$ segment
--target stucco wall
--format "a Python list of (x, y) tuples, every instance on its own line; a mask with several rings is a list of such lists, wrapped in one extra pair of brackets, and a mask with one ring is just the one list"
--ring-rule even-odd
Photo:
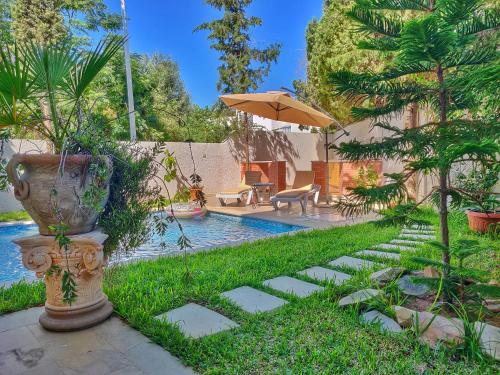
[[(250, 159), (254, 161), (271, 160), (283, 160), (287, 162), (287, 184), (292, 185), (296, 170), (311, 170), (311, 161), (325, 160), (325, 135), (309, 133), (286, 133), (257, 131), (250, 136)], [(245, 151), (244, 141), (238, 137), (219, 144), (212, 144), (196, 143), (191, 145), (196, 166), (197, 172), (203, 179), (203, 184), (207, 193), (214, 193), (221, 190), (237, 186), (240, 178), (240, 163), (245, 161)], [(185, 180), (193, 173), (193, 165), (188, 143), (174, 143), (168, 142), (165, 147), (176, 156), (178, 164), (178, 178), (167, 185), (172, 195), (183, 185)], [(362, 142), (390, 135), (388, 131), (372, 130), (369, 120), (348, 126), (349, 135), (348, 137), (341, 132), (329, 135), (329, 142), (341, 143), (356, 138)], [(40, 141), (12, 140), (4, 145), (4, 157), (8, 159), (14, 152), (24, 152), (37, 153), (46, 152), (46, 144)], [(21, 208), (20, 204), (14, 199), (12, 192), (0, 192), (0, 212), (8, 211)], [(383, 164), (383, 172), (397, 172), (402, 170), (401, 162), (385, 160)], [(424, 193), (429, 190), (432, 185), (431, 176), (419, 177), (419, 190)], [(401, 128), (405, 126), (405, 116), (396, 116), (391, 119), (391, 124)], [(330, 160), (339, 160), (338, 156), (330, 150), (329, 155)], [(140, 142), (141, 147), (153, 147), (153, 142)]]

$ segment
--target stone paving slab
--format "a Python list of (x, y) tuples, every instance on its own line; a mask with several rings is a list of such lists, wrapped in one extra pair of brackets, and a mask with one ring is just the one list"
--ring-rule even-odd
[(167, 312), (157, 316), (154, 318), (162, 321), (177, 325), (183, 334), (192, 338), (199, 338), (234, 328), (239, 327), (239, 324), (218, 313), (207, 308), (194, 303), (190, 303), (179, 308)]
[(373, 246), (373, 248), (385, 249), (404, 250), (408, 250), (412, 251), (416, 249), (413, 247), (388, 243), (384, 243), (382, 244), (378, 244)]
[(403, 228), (402, 233), (411, 234), (423, 234), (434, 235), (435, 233), (435, 231), (433, 230), (424, 230), (408, 229), (404, 229)]
[(383, 293), (379, 290), (373, 289), (364, 289), (359, 291), (358, 291), (351, 294), (347, 296), (342, 298), (339, 302), (339, 307), (365, 302)]
[(310, 283), (290, 277), (286, 276), (281, 276), (275, 278), (264, 281), (263, 285), (282, 292), (286, 293), (293, 294), (299, 297), (306, 297), (316, 292), (324, 291), (324, 288), (315, 284)]
[(434, 240), (436, 239), (435, 235), (418, 234), (402, 233), (399, 235), (400, 239), (417, 239), (430, 240)]
[(399, 276), (404, 272), (404, 269), (399, 267), (390, 267), (375, 272), (370, 275), (370, 279), (380, 285), (386, 284), (387, 283), (393, 280)]
[(425, 243), (424, 241), (420, 241), (403, 239), (395, 239), (390, 241), (391, 244), (404, 245), (415, 246), (419, 246), (424, 244)]
[(378, 263), (363, 259), (355, 258), (347, 256), (343, 256), (328, 263), (330, 266), (337, 267), (346, 267), (358, 270), (375, 267), (375, 266), (379, 265)]
[(413, 224), (415, 225), (405, 226), (402, 228), (407, 229), (416, 229), (429, 230), (433, 230), (434, 228), (433, 226), (425, 225), (419, 225)]
[(366, 312), (361, 315), (361, 320), (367, 323), (372, 324), (380, 324), (381, 331), (387, 331), (395, 333), (401, 332), (402, 330), (398, 323), (392, 319), (376, 310), (372, 310), (367, 312)]
[(396, 253), (392, 253), (379, 251), (373, 250), (361, 250), (363, 251), (356, 252), (355, 255), (373, 256), (377, 257), (390, 259), (397, 260), (399, 261), (401, 257), (400, 254)]
[(243, 286), (221, 294), (221, 296), (225, 297), (245, 311), (251, 313), (265, 312), (273, 310), (283, 305), (288, 303), (288, 301), (247, 286)]
[(352, 276), (348, 274), (317, 266), (315, 266), (299, 272), (298, 274), (307, 276), (313, 279), (320, 281), (325, 281), (332, 282), (336, 285), (341, 285), (345, 281), (351, 278)]
[[(0, 374), (47, 375), (79, 374), (92, 375), (162, 374), (171, 375), (195, 375), (194, 371), (184, 366), (179, 360), (116, 317), (112, 317), (97, 326), (84, 330), (73, 332), (51, 332), (46, 330), (35, 321), (41, 311), (40, 307), (4, 315), (0, 319)], [(25, 324), (21, 325), (23, 318)]]

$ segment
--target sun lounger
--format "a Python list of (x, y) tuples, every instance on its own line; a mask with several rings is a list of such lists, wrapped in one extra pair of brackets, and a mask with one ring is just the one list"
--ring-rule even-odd
[(232, 189), (229, 189), (222, 192), (217, 193), (216, 196), (219, 199), (221, 206), (226, 206), (228, 199), (236, 199), (239, 204), (246, 195), (246, 200), (245, 204), (248, 205), (251, 203), (254, 191), (253, 192), (252, 184), (256, 183), (261, 182), (261, 178), (262, 174), (260, 171), (246, 171), (245, 174), (244, 179), (239, 186)]
[(280, 203), (287, 202), (290, 208), (292, 202), (299, 202), (302, 208), (302, 212), (306, 214), (308, 199), (309, 197), (313, 196), (313, 201), (315, 205), (318, 203), (320, 185), (314, 185), (314, 172), (310, 171), (297, 171), (294, 182), (291, 189), (282, 191), (271, 197), (271, 202), (276, 210), (280, 208)]

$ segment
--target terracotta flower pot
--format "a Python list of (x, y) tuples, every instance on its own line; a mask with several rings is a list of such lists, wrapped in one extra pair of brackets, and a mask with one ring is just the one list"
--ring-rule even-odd
[[(48, 227), (62, 222), (68, 226), (67, 235), (86, 233), (94, 229), (99, 213), (94, 209), (83, 204), (83, 196), (93, 181), (87, 173), (91, 155), (68, 155), (61, 164), (61, 155), (47, 154), (15, 154), (8, 163), (7, 170), (9, 181), (13, 184), (15, 196), (38, 225), (40, 234), (45, 235), (54, 235)], [(108, 179), (100, 187), (105, 189), (105, 195), (99, 204), (103, 208), (109, 197), (109, 181), (112, 171), (112, 164), (109, 158), (103, 157), (104, 162), (108, 165), (110, 173)], [(19, 174), (19, 166), (23, 167), (23, 174)]]
[(488, 231), (488, 226), (491, 224), (495, 224), (500, 222), (500, 213), (487, 213), (468, 210), (467, 213), (469, 228), (474, 231), (484, 233)]

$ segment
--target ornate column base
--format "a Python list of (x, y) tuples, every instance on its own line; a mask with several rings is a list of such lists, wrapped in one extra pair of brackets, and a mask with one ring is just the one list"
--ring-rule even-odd
[(85, 307), (66, 310), (56, 310), (46, 305), (45, 310), (39, 318), (40, 323), (45, 329), (53, 331), (73, 331), (88, 328), (98, 324), (107, 319), (113, 313), (113, 307), (105, 295), (104, 299), (93, 305)]
[[(40, 316), (39, 321), (44, 328), (54, 331), (71, 331), (87, 328), (97, 324), (108, 318), (113, 311), (112, 305), (102, 290), (102, 282), (105, 263), (102, 245), (108, 236), (97, 230), (85, 234), (68, 236), (71, 241), (67, 249), (61, 249), (53, 236), (36, 235), (15, 240), (14, 242), (21, 246), (23, 262), (25, 267), (36, 272), (38, 277), (45, 280), (47, 299), (45, 305), (45, 312)], [(74, 282), (76, 290), (76, 298), (69, 304), (63, 300), (62, 280), (64, 275), (69, 273)]]

